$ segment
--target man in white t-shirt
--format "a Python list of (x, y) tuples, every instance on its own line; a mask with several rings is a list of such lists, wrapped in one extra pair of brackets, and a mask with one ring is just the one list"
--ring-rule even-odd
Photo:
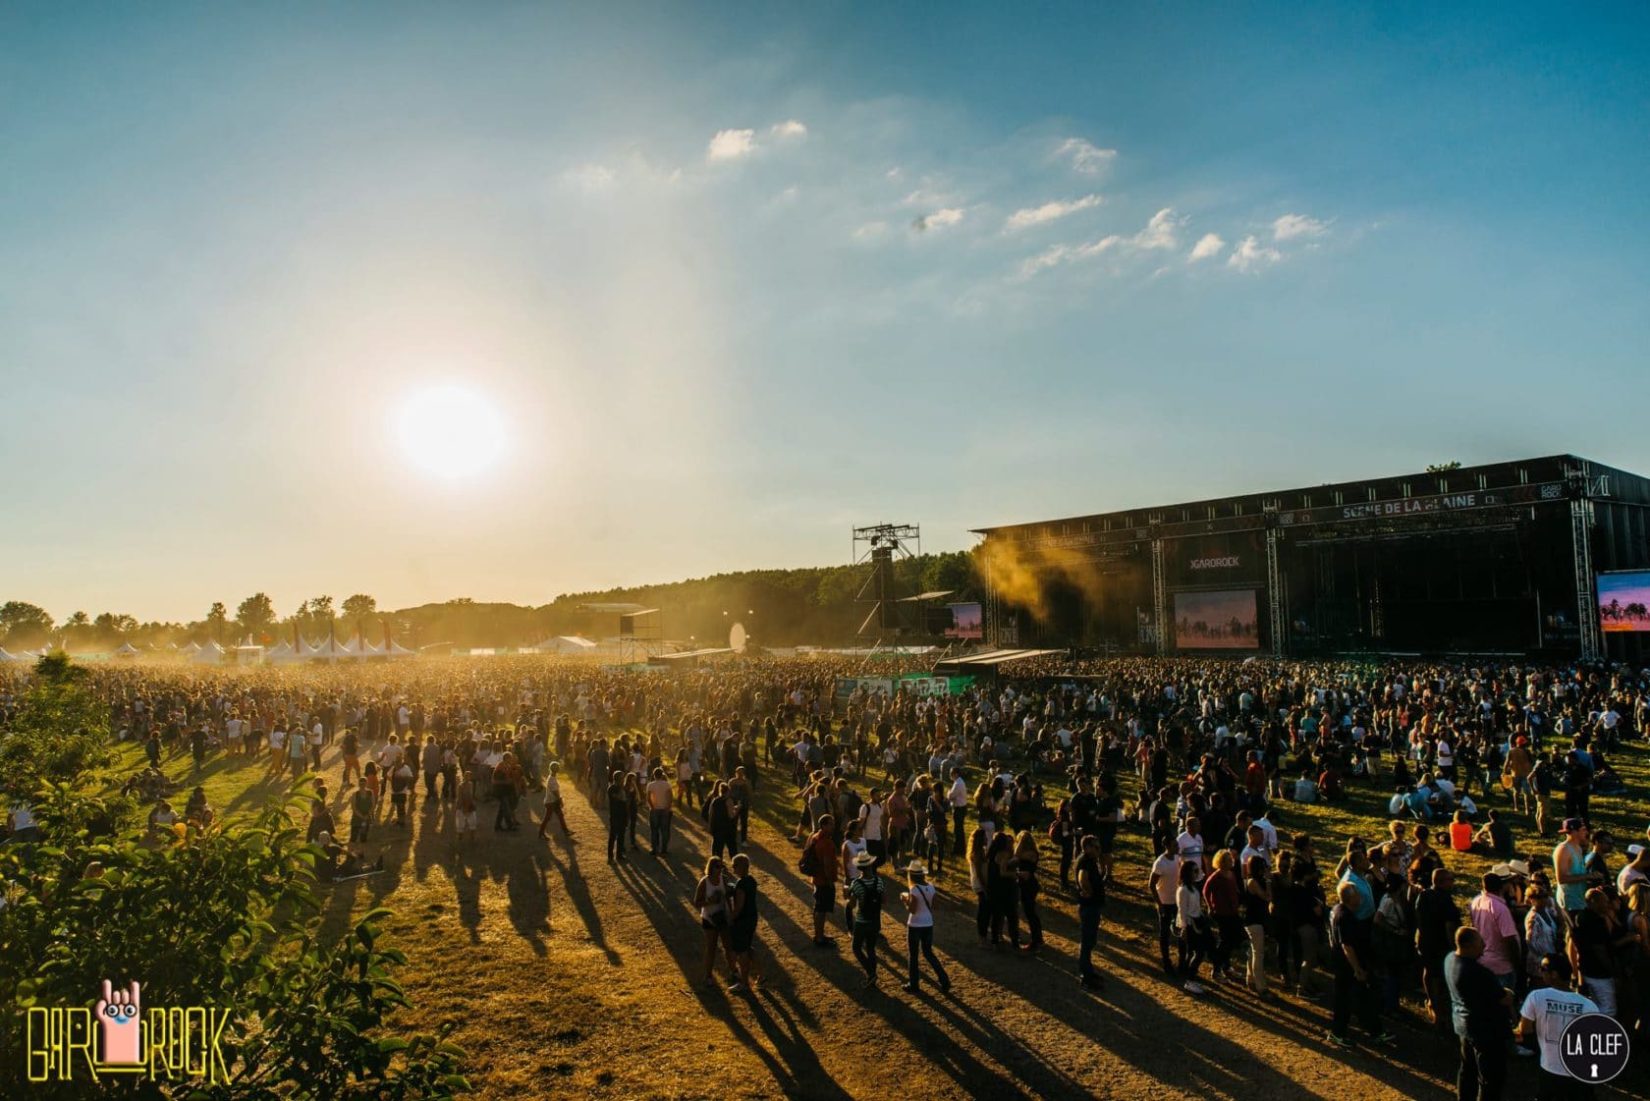
[(1185, 830), (1177, 837), (1177, 847), (1181, 862), (1195, 862), (1201, 873), (1206, 871), (1203, 857), (1205, 847), (1201, 832), (1201, 822), (1194, 816), (1187, 819)]
[(672, 813), (672, 787), (662, 767), (656, 767), (645, 790), (649, 811), (650, 840), (653, 856), (663, 856), (667, 854), (670, 835)]
[(1554, 953), (1541, 960), (1542, 979), (1547, 985), (1533, 991), (1526, 997), (1520, 1012), (1519, 1036), (1522, 1042), (1538, 1041), (1542, 1084), (1537, 1091), (1537, 1097), (1560, 1097), (1583, 1096), (1577, 1089), (1586, 1085), (1573, 1079), (1563, 1064), (1560, 1045), (1562, 1036), (1570, 1023), (1582, 1015), (1600, 1012), (1594, 1002), (1571, 989), (1572, 979), (1570, 962), (1563, 955)]
[(1175, 927), (1177, 912), (1180, 861), (1177, 841), (1165, 840), (1164, 847), (1150, 868), (1149, 887), (1155, 894), (1158, 910), (1158, 926), (1161, 963), (1166, 973), (1174, 974), (1174, 967), (1170, 957), (1170, 948), (1177, 940)]
[(952, 783), (948, 793), (948, 799), (953, 813), (953, 851), (956, 856), (964, 856), (966, 841), (966, 813), (971, 801), (970, 793), (961, 768), (955, 767), (951, 771)]

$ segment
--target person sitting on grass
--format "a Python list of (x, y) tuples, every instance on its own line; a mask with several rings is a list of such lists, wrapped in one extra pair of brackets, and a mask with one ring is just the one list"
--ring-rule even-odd
[(1293, 795), (1294, 801), (1305, 804), (1312, 804), (1318, 802), (1318, 789), (1317, 785), (1308, 772), (1303, 770), (1299, 778), (1294, 784)]
[(1475, 834), (1473, 840), (1475, 845), (1482, 845), (1488, 849), (1491, 855), (1500, 860), (1510, 860), (1514, 854), (1512, 831), (1502, 820), (1498, 810), (1493, 809), (1488, 812), (1487, 821)]

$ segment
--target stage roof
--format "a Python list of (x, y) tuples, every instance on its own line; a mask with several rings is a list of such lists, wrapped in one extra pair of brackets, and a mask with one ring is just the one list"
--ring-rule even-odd
[(1067, 651), (1054, 649), (1000, 649), (967, 656), (949, 659), (936, 663), (936, 669), (964, 669), (972, 667), (994, 667), (1021, 660), (1064, 654)]
[(1214, 520), (1246, 515), (1257, 518), (1267, 508), (1284, 511), (1440, 494), (1506, 489), (1563, 481), (1567, 470), (1607, 479), (1610, 499), (1639, 503), (1650, 501), (1650, 479), (1569, 454), (1549, 456), (1443, 470), (1320, 484), (1292, 489), (1235, 494), (1223, 497), (1185, 502), (1140, 505), (1096, 513), (990, 526), (970, 530), (979, 536), (1006, 535), (1023, 538), (1040, 528), (1047, 534), (1060, 534), (1062, 524), (1096, 524), (1118, 528), (1144, 527), (1156, 518), (1166, 523)]
[(900, 598), (895, 602), (904, 603), (912, 603), (939, 599), (951, 595), (955, 590), (939, 590), (921, 593), (910, 597)]

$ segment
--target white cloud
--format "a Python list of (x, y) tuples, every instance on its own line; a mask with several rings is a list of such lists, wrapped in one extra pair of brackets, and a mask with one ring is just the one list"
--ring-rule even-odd
[(599, 163), (586, 163), (563, 173), (563, 180), (573, 185), (589, 191), (598, 191), (610, 186), (616, 181), (616, 174), (613, 169)]
[(794, 118), (774, 125), (770, 131), (775, 137), (784, 138), (800, 138), (806, 136), (808, 129), (804, 123)]
[(1242, 273), (1256, 272), (1281, 260), (1283, 255), (1275, 248), (1261, 245), (1255, 236), (1251, 235), (1244, 238), (1242, 242), (1234, 249), (1227, 262), (1228, 266)]
[(1300, 214), (1288, 213), (1276, 219), (1272, 224), (1273, 238), (1277, 241), (1284, 241), (1300, 237), (1318, 237), (1328, 232), (1328, 223)]
[(1171, 208), (1163, 208), (1152, 217), (1145, 228), (1131, 239), (1131, 243), (1138, 249), (1166, 249), (1175, 247), (1177, 240), (1176, 234), (1179, 227), (1184, 224), (1186, 218), (1176, 216)]
[(954, 226), (963, 220), (965, 213), (963, 209), (955, 207), (943, 208), (915, 219), (912, 224), (914, 229), (920, 232), (932, 229)]
[(724, 129), (715, 134), (708, 145), (706, 157), (707, 161), (735, 160), (748, 155), (755, 151), (754, 131), (750, 129)]
[(1112, 250), (1125, 243), (1125, 239), (1113, 233), (1095, 241), (1077, 245), (1056, 245), (1021, 263), (1020, 278), (1028, 278), (1043, 270), (1065, 263), (1089, 259)]
[(1090, 194), (1074, 200), (1054, 200), (1035, 207), (1021, 209), (1013, 213), (1006, 221), (1004, 227), (1005, 231), (1014, 231), (1037, 225), (1045, 224), (1074, 213), (1094, 207), (1103, 201), (1099, 194)]
[(1129, 236), (1112, 234), (1088, 243), (1073, 245), (1056, 245), (1023, 262), (1020, 269), (1020, 279), (1028, 278), (1044, 270), (1065, 264), (1089, 259), (1114, 250), (1147, 251), (1175, 248), (1177, 240), (1177, 231), (1185, 223), (1185, 217), (1175, 215), (1172, 208), (1163, 208), (1154, 215), (1140, 232)]
[(871, 240), (882, 236), (888, 228), (886, 221), (873, 221), (863, 224), (854, 230), (852, 236), (857, 240)]
[(1068, 159), (1074, 171), (1087, 175), (1097, 175), (1108, 167), (1117, 154), (1115, 149), (1104, 149), (1097, 147), (1085, 139), (1073, 137), (1065, 140), (1056, 150), (1055, 157)]
[(1225, 243), (1221, 237), (1214, 233), (1208, 233), (1198, 240), (1189, 254), (1188, 262), (1196, 262), (1218, 256), (1225, 247)]

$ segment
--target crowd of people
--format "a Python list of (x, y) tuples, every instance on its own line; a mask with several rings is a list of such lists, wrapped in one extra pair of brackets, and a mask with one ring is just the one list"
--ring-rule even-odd
[[(1645, 1040), (1650, 1021), (1650, 833), (1602, 828), (1593, 799), (1625, 792), (1613, 758), (1650, 729), (1650, 674), (1621, 667), (1129, 659), (1034, 666), (938, 695), (836, 688), (857, 666), (815, 657), (647, 673), (535, 658), (298, 671), (204, 671), (141, 667), (97, 669), (91, 678), (117, 738), (143, 746), (151, 775), (185, 754), (197, 770), (213, 754), (257, 760), (267, 779), (323, 773), (309, 830), (333, 876), (373, 873), (368, 847), (382, 830), (412, 830), (420, 812), (450, 814), (459, 843), (477, 843), (486, 805), (495, 835), (535, 828), (539, 839), (572, 835), (564, 808), (575, 787), (605, 824), (607, 860), (621, 862), (669, 856), (684, 813), (703, 821), (710, 853), (690, 903), (703, 929), (705, 982), (725, 960), (734, 993), (759, 987), (762, 914), (772, 904), (751, 872), (752, 818), (762, 804), (794, 828), (787, 857), (810, 886), (813, 942), (830, 945), (838, 909), (867, 988), (874, 988), (891, 874), (906, 927), (906, 991), (920, 992), (927, 971), (942, 994), (952, 985), (933, 933), (966, 900), (982, 951), (1044, 952), (1045, 910), (1069, 906), (1080, 930), (1073, 977), (1091, 990), (1106, 985), (1094, 956), (1109, 898), (1145, 901), (1164, 976), (1195, 998), (1242, 986), (1254, 997), (1327, 998), (1327, 1045), (1395, 1045), (1408, 1003), (1461, 1047), (1461, 1097), (1497, 1097), (1510, 1060), (1529, 1053), (1555, 1090), (1567, 1089), (1554, 1032), (1580, 1011), (1608, 1012)], [(1379, 830), (1325, 837), (1322, 805), (1386, 812)], [(150, 826), (184, 835), (216, 817), (202, 805), (178, 815), (162, 803)], [(326, 787), (335, 769), (348, 819), (344, 845)], [(0, 686), (0, 730), (21, 699), (17, 683)], [(35, 828), (25, 793), (13, 792), (12, 822)], [(536, 826), (529, 792), (543, 795)]]

